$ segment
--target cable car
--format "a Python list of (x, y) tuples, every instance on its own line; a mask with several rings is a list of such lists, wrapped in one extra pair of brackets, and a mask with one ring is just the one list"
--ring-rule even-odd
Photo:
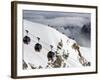
[(38, 41), (38, 43), (36, 43), (34, 47), (35, 51), (40, 52), (42, 48), (42, 45), (39, 43), (40, 39), (41, 38), (37, 37)]
[(29, 36), (28, 37), (28, 32), (30, 31), (26, 30), (27, 35), (25, 36), (24, 36), (23, 40), (24, 44), (28, 44), (27, 45), (29, 44), (31, 40)]

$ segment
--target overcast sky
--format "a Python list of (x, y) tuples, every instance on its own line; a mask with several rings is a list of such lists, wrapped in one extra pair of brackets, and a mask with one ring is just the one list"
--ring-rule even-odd
[(42, 18), (40, 17), (45, 18), (49, 18), (62, 17), (78, 17), (76, 16), (80, 17), (89, 18), (90, 20), (90, 14), (88, 13), (81, 13), (69, 12), (65, 12), (51, 11), (43, 11), (29, 10), (24, 10), (23, 13), (24, 17), (23, 15), (24, 18), (29, 17), (37, 18), (35, 17), (40, 18), (38, 17)]
[(57, 25), (55, 26), (60, 25), (64, 25), (70, 23), (71, 24), (75, 24), (73, 25), (77, 24), (77, 26), (81, 26), (85, 23), (86, 23), (90, 22), (91, 18), (91, 14), (89, 13), (83, 13), (69, 12), (65, 12), (51, 11), (43, 11), (29, 10), (23, 10), (23, 19), (25, 19), (35, 22), (44, 24), (48, 25), (46, 24)]

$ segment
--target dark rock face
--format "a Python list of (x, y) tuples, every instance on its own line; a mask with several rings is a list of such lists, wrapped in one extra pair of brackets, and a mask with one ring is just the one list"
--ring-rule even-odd
[(23, 60), (23, 69), (27, 69), (28, 67), (27, 63)]
[(88, 36), (86, 37), (90, 39), (91, 33), (91, 24), (89, 22), (88, 24), (84, 24), (81, 30), (83, 34), (87, 35)]

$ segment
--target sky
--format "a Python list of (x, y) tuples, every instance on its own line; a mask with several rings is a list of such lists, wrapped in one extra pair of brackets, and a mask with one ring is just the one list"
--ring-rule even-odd
[(36, 10), (38, 11), (34, 10), (23, 10), (24, 17), (23, 15), (24, 18), (29, 17), (37, 18), (35, 17), (40, 18), (44, 18), (48, 19), (58, 17), (82, 17), (90, 19), (90, 13), (83, 13), (69, 12), (65, 12), (51, 11), (42, 11)]
[[(75, 24), (76, 23), (80, 25), (80, 22), (82, 24), (88, 22), (90, 22), (91, 18), (91, 14), (89, 13), (83, 13), (69, 12), (64, 12), (50, 11), (45, 11), (31, 10), (23, 10), (23, 19), (26, 19), (31, 21), (40, 23), (44, 24), (48, 24), (49, 23), (53, 25), (58, 25), (56, 24), (61, 25), (63, 25), (67, 23)], [(56, 22), (57, 21), (59, 22)], [(73, 22), (75, 23), (72, 23)]]

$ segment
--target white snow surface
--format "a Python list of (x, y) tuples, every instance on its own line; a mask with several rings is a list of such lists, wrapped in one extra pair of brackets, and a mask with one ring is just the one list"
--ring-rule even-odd
[[(30, 63), (36, 65), (34, 66), (38, 66), (41, 65), (44, 69), (47, 65), (48, 61), (47, 57), (47, 53), (51, 50), (50, 47), (50, 45), (52, 45), (55, 47), (53, 48), (55, 52), (56, 48), (56, 47), (59, 41), (62, 39), (63, 43), (63, 47), (62, 51), (65, 50), (66, 54), (68, 49), (69, 54), (70, 52), (68, 59), (66, 60), (65, 61), (68, 67), (83, 67), (79, 62), (78, 54), (77, 51), (76, 51), (71, 47), (73, 43), (75, 43), (77, 42), (69, 38), (65, 35), (59, 32), (55, 29), (50, 27), (49, 26), (34, 22), (29, 21), (24, 19), (23, 22), (23, 29), (24, 31), (23, 38), (26, 34), (25, 30), (28, 30), (29, 32), (28, 36), (31, 38), (31, 41), (29, 45), (27, 45), (23, 43), (23, 59), (27, 64)], [(90, 48), (80, 47), (80, 50), (83, 56), (89, 61), (91, 60)], [(42, 44), (42, 48), (43, 47), (41, 51), (42, 52), (36, 52), (34, 49), (35, 44), (38, 42), (36, 37), (40, 37), (40, 44)]]

